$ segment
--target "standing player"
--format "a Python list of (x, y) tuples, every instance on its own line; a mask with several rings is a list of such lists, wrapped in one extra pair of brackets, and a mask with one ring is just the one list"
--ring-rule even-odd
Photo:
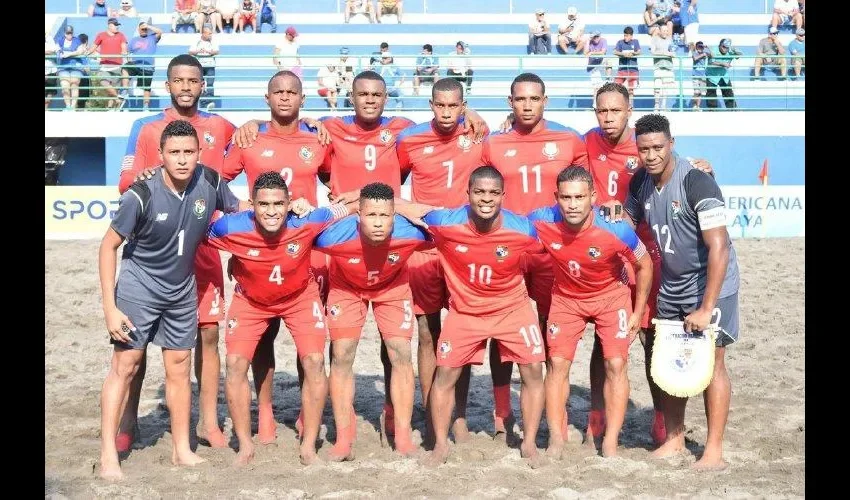
[(437, 246), (450, 295), (449, 310), (439, 339), (437, 369), (430, 396), (436, 442), (434, 448), (423, 460), (424, 464), (434, 466), (444, 463), (449, 455), (448, 438), (454, 388), (464, 365), (472, 363), (481, 364), (487, 339), (499, 341), (502, 361), (518, 362), (522, 385), (520, 397), (524, 430), (521, 454), (533, 468), (540, 465), (542, 457), (538, 452), (535, 441), (544, 405), (543, 364), (545, 352), (537, 320), (524, 285), (520, 264), (521, 257), (528, 251), (542, 252), (535, 229), (528, 219), (501, 208), (504, 192), (504, 179), (494, 167), (482, 166), (473, 171), (468, 182), (469, 204), (456, 209), (431, 210), (424, 218)]
[[(514, 123), (508, 132), (492, 134), (485, 140), (482, 163), (496, 167), (505, 178), (505, 207), (515, 213), (525, 215), (549, 204), (549, 196), (543, 187), (555, 185), (559, 172), (571, 164), (587, 166), (587, 153), (580, 135), (573, 129), (542, 118), (547, 101), (544, 82), (535, 73), (522, 73), (512, 81), (510, 100)], [(554, 273), (551, 257), (545, 253), (525, 255), (523, 265), (526, 285), (530, 296), (536, 303), (541, 332), (545, 328), (550, 304)], [(510, 364), (506, 369), (508, 385), (512, 368)]]
[(252, 188), (253, 210), (221, 217), (209, 228), (209, 242), (215, 248), (231, 253), (235, 259), (232, 268), (237, 283), (232, 301), (228, 307), (225, 342), (227, 349), (225, 390), (235, 433), (239, 440), (239, 452), (236, 459), (236, 465), (245, 465), (252, 460), (254, 453), (250, 427), (250, 389), (247, 377), (248, 366), (272, 319), (278, 317), (284, 320), (294, 339), (298, 356), (304, 369), (305, 379), (301, 397), (305, 431), (301, 434), (300, 459), (305, 466), (318, 460), (315, 446), (327, 393), (327, 379), (324, 369), (324, 350), (327, 331), (317, 285), (309, 271), (311, 251), (314, 237), (334, 220), (349, 214), (349, 209), (341, 205), (317, 209), (304, 219), (289, 214), (290, 199), (285, 180), (276, 172), (266, 172), (258, 176)]
[[(243, 149), (231, 145), (226, 152), (221, 176), (230, 181), (244, 171), (249, 186), (253, 186), (258, 176), (265, 171), (279, 171), (287, 184), (292, 199), (304, 198), (313, 206), (317, 205), (317, 174), (327, 154), (327, 147), (319, 142), (316, 133), (299, 120), (299, 112), (305, 98), (301, 80), (291, 71), (285, 70), (277, 73), (269, 80), (266, 98), (271, 114), (271, 121), (260, 124), (254, 147)], [(275, 321), (269, 324), (274, 333), (265, 336), (251, 364), (258, 398), (260, 443), (269, 443), (275, 440), (275, 426), (272, 406), (273, 378), (275, 367), (274, 350), (272, 345), (279, 325)], [(318, 284), (323, 305), (327, 295), (327, 263), (324, 255), (314, 251), (311, 257), (311, 271)], [(299, 377), (303, 383), (303, 373), (299, 362)], [(302, 419), (299, 413), (298, 428)]]
[[(605, 378), (604, 386), (607, 427), (601, 453), (606, 457), (616, 455), (619, 435), (627, 409), (629, 386), (627, 370), (629, 346), (639, 331), (641, 316), (646, 304), (652, 277), (652, 264), (643, 244), (629, 225), (605, 221), (593, 207), (597, 198), (590, 173), (582, 166), (569, 166), (558, 175), (555, 194), (556, 205), (535, 210), (529, 217), (537, 230), (541, 242), (554, 261), (555, 275), (552, 306), (546, 331), (548, 336), (547, 346), (546, 402), (550, 439), (547, 454), (560, 459), (564, 444), (564, 408), (569, 396), (569, 373), (578, 342), (584, 333), (587, 322), (595, 322), (596, 336), (602, 343), (605, 360)], [(633, 308), (624, 263), (625, 258), (636, 267), (638, 293)]]
[[(189, 433), (191, 397), (190, 370), (190, 350), (195, 346), (197, 333), (197, 290), (193, 273), (195, 249), (202, 240), (215, 210), (234, 211), (240, 203), (215, 171), (199, 164), (199, 142), (196, 130), (187, 121), (177, 120), (165, 127), (160, 138), (160, 156), (164, 166), (163, 174), (153, 179), (136, 183), (121, 196), (118, 210), (102, 241), (99, 253), (99, 265), (105, 321), (114, 350), (110, 369), (104, 382), (101, 397), (101, 478), (122, 479), (116, 443), (119, 422), (133, 376), (143, 362), (147, 345), (152, 342), (162, 348), (166, 375), (166, 400), (170, 416), (173, 444), (171, 460), (174, 465), (195, 465), (204, 461), (190, 450)], [(116, 251), (126, 240), (118, 283), (115, 283)]]
[[(719, 470), (727, 466), (722, 456), (722, 441), (729, 410), (731, 395), (731, 382), (725, 366), (725, 348), (738, 339), (738, 300), (739, 274), (736, 255), (727, 232), (723, 196), (713, 177), (697, 169), (673, 152), (673, 142), (667, 118), (651, 113), (636, 121), (635, 133), (642, 170), (633, 177), (625, 209), (631, 220), (638, 224), (644, 221), (653, 228), (661, 253), (661, 285), (657, 306), (659, 319), (683, 320), (686, 331), (702, 331), (715, 322), (720, 330), (716, 342), (713, 377), (704, 393), (704, 399), (708, 430), (704, 453), (693, 467), (702, 470)], [(667, 441), (654, 452), (655, 457), (670, 457), (685, 449), (684, 418), (687, 399), (663, 394), (663, 405), (667, 436)]]
[(415, 383), (411, 359), (411, 339), (413, 331), (413, 303), (408, 277), (407, 261), (416, 250), (433, 246), (428, 235), (396, 213), (393, 189), (382, 183), (371, 183), (363, 187), (359, 195), (359, 217), (351, 216), (333, 224), (317, 237), (314, 247), (331, 255), (330, 291), (327, 304), (328, 322), (333, 353), (329, 381), (337, 439), (328, 456), (335, 461), (354, 459), (352, 447), (356, 436), (356, 423), (354, 411), (354, 378), (352, 369), (359, 341), (370, 303), (378, 325), (378, 329), (387, 347), (392, 369), (390, 393), (394, 412), (395, 448), (399, 454), (406, 456), (416, 452), (410, 435)]

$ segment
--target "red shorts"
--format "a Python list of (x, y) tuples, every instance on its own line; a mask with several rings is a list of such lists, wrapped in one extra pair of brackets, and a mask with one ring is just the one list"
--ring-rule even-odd
[(620, 357), (628, 360), (629, 343), (628, 334), (628, 319), (633, 310), (629, 289), (624, 287), (598, 298), (578, 300), (561, 296), (554, 296), (547, 326), (547, 357), (558, 357), (572, 361), (579, 341), (582, 337), (588, 322), (595, 322), (596, 335), (600, 338), (605, 359)]
[(224, 319), (224, 285), (223, 270), (219, 251), (203, 241), (197, 247), (195, 262), (195, 272), (198, 300), (198, 325), (216, 323)]
[(451, 308), (445, 319), (437, 346), (436, 357), (438, 366), (459, 367), (469, 364), (482, 364), (487, 340), (491, 338), (499, 342), (501, 362), (511, 361), (520, 364), (525, 364), (545, 361), (545, 349), (539, 329), (538, 318), (529, 302), (518, 308), (505, 313), (485, 316), (463, 314)]
[(548, 317), (550, 307), (552, 298), (552, 291), (554, 279), (554, 272), (552, 258), (548, 253), (543, 253), (539, 254), (525, 254), (521, 260), (521, 268), (524, 275), (527, 290), (529, 295), (536, 303), (538, 314), (544, 318)]
[(381, 300), (380, 295), (370, 299), (368, 294), (361, 293), (347, 288), (335, 286), (329, 291), (327, 310), (327, 318), (331, 341), (348, 338), (353, 339), (360, 339), (368, 308), (371, 301), (373, 311), (381, 337), (385, 340), (389, 338), (400, 338), (411, 340), (414, 329), (414, 315), (410, 290), (406, 287), (402, 294), (392, 293), (393, 297), (389, 300)]
[[(647, 301), (647, 305), (641, 319), (641, 328), (647, 329), (652, 326), (651, 319), (657, 317), (657, 309), (656, 305), (661, 283), (661, 255), (658, 246), (651, 229), (644, 224), (638, 226), (637, 232), (640, 239), (646, 247), (651, 259), (653, 267), (653, 277), (650, 292)], [(631, 293), (632, 304), (634, 304), (636, 299), (636, 277), (634, 269), (630, 262), (626, 261), (626, 270), (628, 274)]]
[(447, 302), (448, 292), (446, 288), (438, 255), (434, 249), (422, 252), (414, 252), (408, 260), (409, 280), (412, 293), (415, 314), (419, 315), (435, 313), (448, 306)]
[(311, 259), (310, 268), (315, 280), (318, 285), (320, 297), (323, 305), (327, 303), (329, 284), (328, 256), (325, 254), (315, 250), (311, 251)]
[(244, 20), (245, 24), (250, 24), (254, 21), (256, 17), (256, 13), (240, 13), (240, 17)]
[(633, 90), (636, 86), (639, 81), (639, 71), (635, 70), (618, 70), (617, 75), (614, 82), (628, 87)]
[(294, 341), (299, 359), (307, 355), (324, 352), (327, 333), (326, 322), (317, 287), (311, 283), (307, 288), (275, 305), (263, 305), (251, 301), (238, 292), (234, 294), (227, 311), (225, 342), (227, 355), (237, 354), (251, 360), (264, 333), (273, 319), (277, 317), (282, 318)]

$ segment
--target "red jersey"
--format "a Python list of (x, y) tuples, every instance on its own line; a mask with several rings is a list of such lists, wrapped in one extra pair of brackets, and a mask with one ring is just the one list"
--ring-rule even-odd
[(601, 205), (611, 200), (616, 200), (624, 204), (628, 193), (629, 183), (633, 175), (638, 169), (638, 154), (633, 128), (629, 133), (628, 140), (612, 146), (605, 138), (599, 126), (588, 131), (584, 136), (588, 156), (589, 170), (593, 178), (595, 189), (597, 193), (597, 203)]
[(312, 278), (310, 274), (310, 256), (315, 236), (335, 220), (348, 214), (343, 206), (336, 205), (317, 209), (304, 218), (298, 218), (292, 214), (287, 215), (286, 228), (269, 240), (256, 229), (253, 210), (249, 210), (233, 214), (226, 214), (210, 226), (208, 234), (209, 244), (215, 248), (231, 253), (235, 259), (232, 270), (240, 293), (252, 301), (264, 305), (274, 305), (286, 300), (290, 296), (301, 292)]
[(247, 177), (249, 189), (252, 189), (258, 176), (267, 171), (279, 171), (288, 186), (291, 199), (306, 198), (314, 207), (318, 204), (316, 199), (317, 187), (317, 174), (326, 157), (329, 148), (319, 143), (316, 133), (302, 123), (296, 133), (283, 133), (274, 129), (269, 123), (264, 123), (260, 126), (257, 139), (251, 148), (242, 149), (230, 143), (224, 153), (224, 164), (221, 172), (224, 179), (230, 181), (244, 171)]
[(449, 306), (460, 313), (483, 316), (506, 312), (527, 306), (529, 299), (520, 265), (522, 254), (529, 252), (537, 253), (543, 251), (537, 239), (536, 230), (527, 218), (502, 209), (492, 232), (480, 234), (469, 219), (469, 205), (457, 208), (430, 211), (424, 218), (435, 241), (450, 297)]
[[(119, 184), (119, 192), (123, 193), (133, 182), (136, 176), (145, 169), (162, 165), (159, 154), (161, 136), (165, 126), (173, 121), (185, 118), (177, 114), (173, 108), (167, 108), (163, 112), (136, 120), (133, 124), (129, 137), (125, 156), (122, 161)], [(220, 115), (198, 111), (189, 121), (195, 128), (198, 134), (200, 149), (199, 162), (220, 172), (224, 161), (224, 151), (231, 140), (236, 127)]]
[[(399, 215), (395, 215), (393, 230), (389, 239), (378, 246), (374, 246), (364, 242), (360, 234), (358, 216), (351, 215), (333, 224), (319, 234), (315, 242), (315, 249), (331, 255), (330, 272), (331, 286), (342, 286), (361, 293), (389, 290), (408, 284), (406, 263), (413, 252), (434, 246), (426, 233)], [(382, 297), (383, 300), (393, 300), (394, 297)]]
[(588, 299), (597, 298), (621, 287), (628, 286), (629, 280), (624, 264), (624, 260), (634, 263), (646, 253), (646, 249), (629, 224), (608, 222), (596, 215), (598, 208), (593, 206), (590, 215), (591, 221), (577, 233), (565, 225), (560, 208), (556, 205), (535, 210), (529, 217), (535, 228), (543, 246), (551, 256), (555, 264), (554, 295), (578, 299)]
[(343, 117), (325, 117), (320, 119), (332, 137), (330, 162), (326, 162), (321, 171), (330, 173), (331, 193), (335, 195), (361, 189), (364, 185), (374, 182), (382, 182), (390, 185), (398, 197), (400, 193), (401, 181), (399, 162), (396, 152), (396, 138), (403, 129), (413, 125), (413, 121), (400, 117), (381, 117), (379, 126), (371, 130), (364, 130), (356, 124), (354, 114)]
[(122, 54), (124, 51), (122, 45), (126, 45), (128, 41), (125, 35), (120, 31), (112, 35), (105, 31), (98, 33), (94, 41), (94, 45), (98, 47), (101, 55), (100, 62), (103, 65), (115, 65), (120, 66), (124, 64)]
[(573, 129), (552, 121), (542, 120), (543, 126), (540, 130), (527, 134), (521, 134), (514, 129), (504, 133), (495, 132), (486, 138), (484, 143), (483, 158), (484, 164), (492, 165), (501, 172), (505, 180), (505, 196), (502, 207), (520, 214), (527, 215), (535, 209), (549, 205), (556, 187), (557, 176), (563, 169), (571, 165), (581, 165), (587, 168), (587, 155), (585, 146), (580, 135)]
[[(411, 171), (412, 177), (412, 201), (438, 207), (458, 207), (468, 202), (467, 190), (469, 177), (472, 171), (482, 164), (483, 143), (476, 144), (464, 133), (462, 120), (451, 135), (443, 135), (435, 130), (432, 121), (410, 127), (402, 131), (396, 142), (396, 146), (401, 172)], [(485, 134), (489, 134), (489, 129), (485, 129)]]

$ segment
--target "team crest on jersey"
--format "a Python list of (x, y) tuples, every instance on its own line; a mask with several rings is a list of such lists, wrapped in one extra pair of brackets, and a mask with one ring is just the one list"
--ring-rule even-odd
[(206, 203), (204, 199), (197, 199), (194, 203), (193, 211), (196, 216), (199, 219), (203, 217), (206, 211)]
[(203, 136), (204, 140), (208, 145), (211, 149), (214, 146), (215, 142), (215, 137), (208, 131), (204, 131), (204, 135)]
[(393, 139), (393, 135), (391, 131), (387, 129), (385, 129), (380, 132), (380, 141), (385, 144), (387, 144), (391, 143)]
[(307, 146), (302, 146), (300, 150), (299, 151), (299, 157), (306, 162), (307, 162), (311, 161), (314, 156), (314, 151), (313, 153), (312, 149)]
[(450, 341), (446, 340), (440, 341), (439, 350), (442, 359), (446, 359), (451, 351), (452, 347)]
[(550, 323), (547, 328), (550, 338), (553, 339), (559, 334), (560, 330), (560, 329), (557, 323)]
[(555, 142), (547, 142), (544, 146), (542, 151), (544, 156), (549, 160), (553, 160), (559, 153), (559, 148)]
[(509, 254), (508, 247), (503, 245), (498, 245), (495, 250), (495, 254), (499, 260), (506, 258)]
[(597, 247), (591, 246), (588, 250), (588, 255), (594, 260), (598, 259), (602, 254), (601, 250)]
[(328, 309), (328, 313), (332, 318), (336, 318), (337, 317), (341, 314), (342, 310), (340, 305), (336, 304), (334, 304)]
[(464, 151), (462, 152), (469, 152), (472, 146), (472, 141), (465, 135), (460, 135), (458, 138), (458, 147)]
[(248, 257), (257, 257), (260, 255), (260, 251), (257, 249), (249, 249), (246, 253)]
[(681, 206), (679, 200), (675, 200), (671, 202), (672, 215), (672, 219), (677, 220), (679, 215), (681, 211)]
[(397, 252), (393, 252), (389, 254), (387, 259), (390, 264), (395, 264), (400, 260), (400, 256)]
[(287, 253), (291, 256), (296, 256), (299, 252), (301, 248), (300, 242), (296, 241), (292, 241), (294, 242), (290, 242), (287, 246)]
[(638, 166), (638, 158), (633, 156), (630, 156), (626, 158), (625, 167), (629, 170), (635, 170)]
[(229, 335), (233, 335), (234, 331), (237, 327), (238, 326), (238, 322), (236, 318), (232, 318), (228, 320), (227, 325), (227, 334)]

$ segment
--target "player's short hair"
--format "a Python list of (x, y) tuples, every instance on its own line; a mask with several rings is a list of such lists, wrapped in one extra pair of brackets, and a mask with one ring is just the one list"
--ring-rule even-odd
[(290, 77), (294, 78), (297, 83), (297, 88), (299, 93), (303, 93), (303, 88), (301, 79), (293, 72), (289, 70), (281, 70), (274, 74), (270, 79), (268, 83), (267, 89), (270, 90), (272, 83), (276, 78), (281, 77)]
[(452, 92), (457, 91), (459, 94), (462, 101), (464, 97), (464, 87), (458, 80), (451, 78), (442, 78), (432, 85), (432, 98), (435, 98), (438, 92)]
[(203, 73), (203, 69), (201, 64), (196, 57), (189, 54), (181, 54), (171, 59), (167, 67), (167, 79), (171, 80), (170, 79), (172, 68), (176, 66), (190, 66), (194, 67), (198, 69), (199, 73)]
[(378, 182), (374, 182), (364, 186), (360, 191), (360, 200), (393, 201), (394, 201), (395, 195), (393, 188), (385, 183)]
[(557, 186), (564, 182), (587, 182), (590, 192), (594, 192), (593, 180), (589, 171), (581, 165), (572, 165), (565, 168), (557, 175), (556, 187)]
[(255, 181), (252, 190), (252, 199), (255, 198), (260, 189), (279, 189), (283, 191), (287, 197), (289, 197), (289, 193), (287, 185), (280, 173), (276, 171), (267, 171), (260, 174)]
[(495, 167), (487, 165), (483, 165), (476, 168), (470, 175), (468, 183), (468, 188), (471, 189), (477, 179), (493, 179), (497, 180), (502, 188), (504, 187), (504, 178), (500, 172)]
[(629, 93), (627, 88), (623, 85), (619, 83), (613, 82), (606, 82), (598, 89), (595, 95), (594, 104), (595, 106), (595, 101), (601, 94), (611, 92), (617, 93), (621, 94), (627, 103), (629, 102)]
[(423, 50), (426, 50), (432, 53), (433, 53), (433, 48), (431, 44), (424, 44), (423, 46)]
[(670, 125), (668, 119), (662, 115), (658, 114), (646, 114), (635, 122), (635, 136), (653, 133), (663, 133), (667, 139), (671, 139)]
[(379, 73), (370, 70), (366, 70), (359, 73), (353, 80), (352, 89), (356, 88), (358, 81), (363, 80), (371, 80), (380, 81), (386, 89), (386, 83), (383, 77)]
[(626, 34), (633, 35), (634, 33), (634, 31), (632, 27), (630, 26), (626, 26), (624, 29), (623, 33)]
[(378, 46), (382, 49), (387, 49), (389, 48), (389, 44), (386, 42), (381, 42), (380, 46)]
[(510, 89), (511, 95), (515, 94), (514, 93), (515, 86), (520, 83), (538, 83), (541, 87), (542, 94), (545, 95), (545, 84), (543, 80), (537, 75), (533, 73), (527, 72), (519, 75), (512, 81)]
[(197, 132), (191, 123), (185, 120), (175, 120), (166, 125), (161, 135), (160, 142), (160, 149), (164, 149), (165, 144), (168, 138), (173, 137), (193, 137), (197, 143), (199, 142)]

